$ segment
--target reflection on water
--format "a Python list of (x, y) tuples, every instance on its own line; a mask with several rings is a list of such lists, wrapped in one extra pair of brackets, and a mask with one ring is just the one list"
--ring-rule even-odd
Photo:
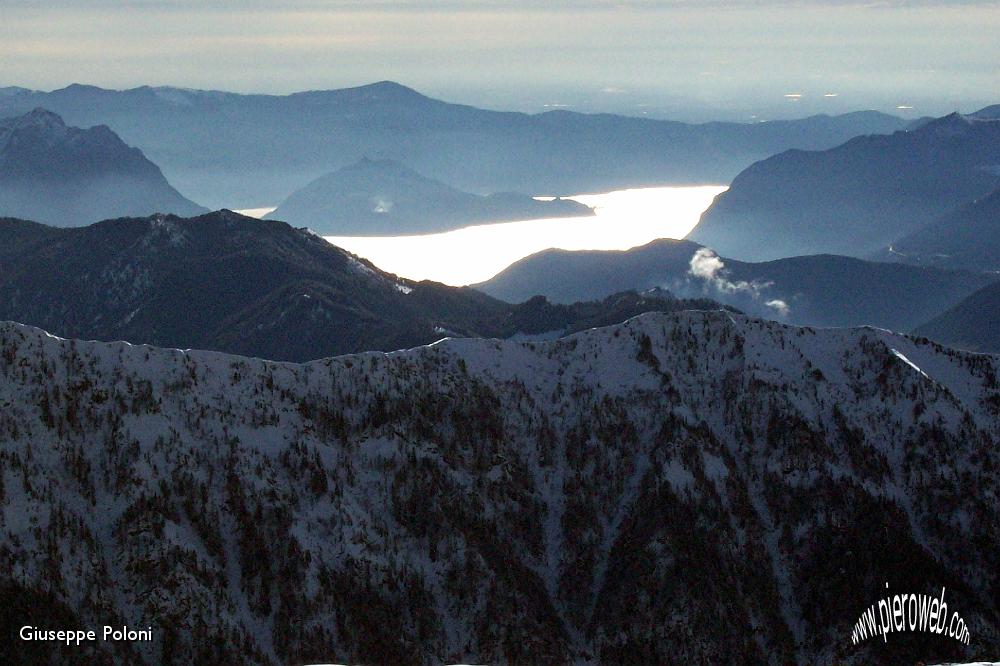
[[(594, 208), (595, 216), (545, 219), (472, 226), (444, 233), (412, 236), (378, 237), (325, 237), (332, 243), (370, 260), (385, 271), (416, 280), (428, 279), (458, 286), (485, 281), (521, 258), (548, 248), (610, 250), (631, 248), (659, 238), (682, 238), (691, 230), (714, 197), (728, 188), (724, 186), (695, 186), (629, 189), (600, 194), (588, 194), (569, 197)], [(255, 208), (235, 211), (253, 217), (263, 217), (275, 208)]]
[(261, 208), (236, 209), (234, 212), (246, 216), (258, 218), (262, 218), (276, 209), (275, 207), (265, 207)]
[(416, 280), (429, 279), (453, 285), (466, 285), (486, 280), (519, 259), (547, 248), (580, 249), (627, 249), (660, 238), (682, 238), (691, 230), (714, 197), (728, 188), (722, 186), (698, 186), (631, 189), (602, 194), (580, 195), (572, 198), (596, 209), (596, 215), (591, 217), (547, 219), (474, 226), (439, 234), (390, 237), (326, 237), (329, 241), (369, 260), (386, 271)]

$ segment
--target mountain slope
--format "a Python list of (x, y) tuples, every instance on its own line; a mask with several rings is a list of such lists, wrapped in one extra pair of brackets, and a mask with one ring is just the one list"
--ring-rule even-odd
[(172, 181), (196, 199), (215, 208), (273, 206), (302, 185), (367, 156), (399, 160), (424, 175), (469, 192), (522, 192), (534, 195), (597, 192), (644, 185), (725, 183), (752, 162), (789, 148), (826, 149), (857, 135), (890, 132), (906, 126), (902, 119), (871, 112), (763, 123), (710, 123), (701, 125), (608, 115), (587, 115), (563, 111), (533, 115), (492, 111), (435, 100), (397, 83), (385, 81), (359, 87), (276, 96), (148, 87), (119, 91), (76, 85), (50, 92), (26, 92), (0, 98), (0, 117), (44, 105), (77, 124), (106, 124), (161, 165)]
[(1000, 187), (990, 194), (945, 215), (924, 227), (892, 243), (891, 248), (885, 253), (885, 257), (910, 263), (987, 271), (1000, 271)]
[(497, 298), (518, 302), (538, 293), (558, 303), (598, 299), (615, 292), (660, 287), (680, 296), (710, 298), (753, 314), (792, 323), (823, 326), (846, 326), (867, 324), (898, 330), (908, 330), (949, 308), (993, 280), (995, 276), (865, 261), (843, 256), (815, 255), (758, 263), (741, 262), (707, 253), (696, 243), (663, 239), (626, 251), (581, 251), (547, 250), (522, 259), (488, 281), (473, 287)]
[(433, 179), (426, 178), (397, 162), (390, 160), (370, 160), (366, 158), (354, 164), (324, 176), (293, 193), (267, 217), (305, 226), (322, 235), (396, 235), (440, 232), (473, 224), (542, 218), (593, 215), (593, 210), (583, 204), (568, 200), (538, 201), (529, 196), (515, 193), (503, 193), (483, 196), (462, 192)]
[[(879, 330), (804, 330), (724, 313), (652, 314), (548, 344), (459, 339), (395, 354), (372, 353), (293, 365), (215, 354), (56, 339), (34, 328), (0, 324), (2, 466), (0, 577), (19, 588), (25, 614), (65, 612), (98, 626), (112, 616), (154, 625), (154, 642), (134, 645), (147, 663), (670, 663), (930, 663), (980, 658), (1000, 648), (1000, 562), (997, 551), (1000, 414), (999, 359), (960, 353)], [(851, 627), (863, 609), (884, 595), (886, 584), (892, 592), (947, 593), (948, 606), (970, 624), (972, 645), (921, 633), (851, 645)]]
[(0, 275), (5, 275), (10, 269), (10, 262), (16, 261), (26, 253), (30, 252), (32, 248), (62, 233), (57, 228), (34, 222), (12, 218), (0, 217), (0, 261)]
[(992, 353), (1000, 353), (1000, 280), (975, 292), (944, 313), (916, 328), (914, 332), (959, 348)]
[(497, 298), (519, 301), (535, 295), (543, 295), (556, 302), (570, 302), (600, 298), (608, 294), (627, 289), (643, 290), (658, 287), (666, 288), (687, 272), (691, 258), (701, 246), (692, 242), (667, 239), (659, 239), (638, 247), (624, 251), (548, 249), (522, 258), (489, 280), (472, 286)]
[(986, 120), (993, 120), (1000, 119), (1000, 104), (995, 104), (986, 107), (972, 114), (973, 117)]
[(856, 138), (834, 149), (820, 152), (788, 151), (755, 164), (738, 175), (728, 190), (717, 197), (688, 238), (734, 258), (759, 261), (798, 255), (826, 253), (866, 257), (950, 210), (993, 191), (1000, 183), (1000, 121), (951, 114), (908, 132)]
[(446, 335), (505, 337), (517, 334), (563, 333), (587, 326), (615, 323), (645, 311), (718, 306), (708, 301), (679, 301), (666, 295), (651, 298), (624, 293), (605, 302), (565, 306), (536, 301), (515, 307), (470, 289), (399, 279), (308, 232), (277, 221), (262, 221), (222, 211), (190, 219), (162, 216), (109, 220), (83, 228), (55, 229), (19, 220), (0, 220), (0, 317), (37, 325), (66, 336), (226, 351), (273, 359), (306, 360), (344, 352), (394, 349), (432, 342)]
[(0, 120), (0, 216), (27, 218), (60, 226), (68, 226), (127, 215), (146, 215), (158, 212), (192, 215), (205, 211), (179, 194), (165, 179), (157, 166), (145, 158), (141, 151), (128, 146), (105, 125), (85, 129), (67, 127), (59, 116), (40, 108), (22, 116)]

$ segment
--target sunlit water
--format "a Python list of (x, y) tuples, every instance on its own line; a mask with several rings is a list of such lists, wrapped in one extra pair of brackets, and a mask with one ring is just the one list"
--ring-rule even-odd
[(387, 237), (326, 237), (330, 242), (368, 259), (384, 270), (415, 280), (428, 279), (452, 285), (466, 285), (486, 280), (521, 258), (548, 248), (610, 250), (631, 248), (659, 238), (682, 238), (691, 230), (714, 197), (728, 188), (724, 186), (694, 186), (632, 189), (569, 197), (596, 209), (595, 216), (545, 219), (472, 226), (439, 234)]
[(256, 208), (240, 209), (233, 211), (246, 216), (258, 218), (262, 218), (266, 215), (274, 211), (276, 207), (264, 207), (260, 208)]

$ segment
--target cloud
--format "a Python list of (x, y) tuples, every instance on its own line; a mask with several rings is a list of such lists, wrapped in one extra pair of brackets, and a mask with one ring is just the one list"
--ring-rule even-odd
[(689, 271), (693, 276), (708, 280), (715, 280), (717, 275), (724, 270), (724, 262), (711, 250), (707, 248), (700, 248), (695, 253), (690, 261), (690, 267)]
[(771, 299), (764, 301), (762, 292), (772, 286), (774, 282), (766, 281), (759, 281), (731, 280), (723, 260), (712, 250), (708, 248), (699, 248), (692, 257), (689, 263), (689, 275), (702, 280), (709, 286), (721, 293), (730, 295), (743, 294), (773, 310), (781, 317), (787, 317), (790, 313), (791, 309), (785, 300), (777, 299)]
[(765, 305), (776, 310), (782, 317), (787, 317), (790, 312), (790, 308), (784, 300), (778, 299), (773, 299), (765, 302)]

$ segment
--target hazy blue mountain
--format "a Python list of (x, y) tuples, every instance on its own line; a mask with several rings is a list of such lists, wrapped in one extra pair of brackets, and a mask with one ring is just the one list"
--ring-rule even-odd
[(991, 284), (975, 292), (950, 309), (915, 329), (914, 333), (963, 349), (1000, 354), (1000, 281)]
[(527, 195), (515, 193), (500, 193), (484, 196), (460, 191), (434, 179), (427, 178), (393, 160), (373, 160), (365, 159), (319, 178), (291, 195), (267, 217), (303, 226), (325, 235), (393, 235), (440, 232), (473, 224), (542, 218), (593, 215), (593, 209), (571, 200), (538, 201)]
[(616, 323), (645, 311), (670, 311), (687, 308), (713, 309), (721, 306), (707, 300), (680, 301), (667, 294), (649, 295), (619, 294), (595, 303), (554, 304), (538, 299), (514, 306), (473, 290), (397, 278), (311, 233), (282, 222), (257, 220), (222, 211), (189, 219), (166, 216), (109, 220), (81, 228), (57, 229), (22, 220), (0, 219), (0, 318), (46, 327), (57, 335), (218, 350), (275, 359), (306, 360), (337, 353), (395, 349), (429, 343), (448, 335), (506, 337), (520, 334), (557, 336), (587, 327)]
[(693, 242), (663, 239), (626, 251), (582, 251), (548, 250), (524, 258), (475, 288), (503, 300), (520, 301), (533, 295), (543, 295), (556, 303), (598, 299), (616, 291), (664, 288), (677, 295), (706, 297), (760, 316), (798, 324), (826, 326), (850, 326), (867, 324), (906, 331), (945, 310), (996, 278), (990, 275), (869, 261), (835, 255), (811, 255), (758, 263), (748, 263), (717, 256)]
[(1000, 104), (996, 104), (984, 108), (970, 115), (976, 118), (988, 120), (993, 120), (1000, 119)]
[[(5, 664), (249, 665), (310, 664), (902, 664), (986, 661), (1000, 643), (1000, 398), (1000, 357), (966, 353), (879, 329), (803, 329), (726, 312), (686, 312), (646, 315), (551, 342), (458, 339), (391, 354), (370, 353), (292, 364), (214, 353), (55, 338), (38, 328), (0, 322), (0, 436), (5, 474), (0, 501), (0, 617), (13, 634), (27, 622), (44, 627), (98, 627), (114, 618), (151, 618), (151, 642), (92, 641), (80, 647), (14, 640), (4, 648)], [(947, 594), (948, 608), (969, 623), (971, 644), (921, 631), (851, 644), (852, 624), (889, 587), (889, 593)]]
[(1000, 188), (990, 194), (945, 215), (914, 232), (895, 241), (879, 256), (888, 259), (920, 264), (987, 271), (1000, 271)]
[(497, 298), (519, 302), (536, 295), (543, 295), (554, 302), (567, 303), (582, 300), (594, 300), (619, 291), (674, 287), (687, 273), (691, 259), (701, 246), (693, 242), (661, 239), (626, 251), (581, 250), (577, 251), (551, 249), (538, 252), (517, 261), (492, 278), (473, 287)]
[(34, 92), (29, 89), (16, 86), (7, 86), (5, 87), (0, 87), (0, 98), (28, 95)]
[(66, 126), (58, 115), (42, 109), (36, 109), (22, 116), (0, 120), (0, 216), (27, 218), (60, 226), (85, 224), (108, 218), (129, 215), (146, 215), (158, 212), (192, 215), (205, 211), (178, 193), (166, 180), (158, 167), (147, 159), (140, 150), (128, 146), (107, 126), (97, 126), (86, 129)]
[(687, 238), (713, 248), (724, 255), (746, 260), (763, 260), (821, 252), (866, 257), (951, 210), (995, 190), (1000, 181), (1000, 121), (952, 114), (908, 131), (885, 136), (858, 137), (834, 149), (817, 152), (791, 150), (754, 164), (737, 176), (729, 190), (719, 195)]
[(276, 96), (146, 87), (117, 91), (75, 84), (53, 92), (24, 92), (0, 97), (0, 117), (44, 105), (80, 125), (107, 124), (131, 144), (139, 146), (164, 169), (171, 181), (197, 200), (218, 207), (275, 205), (304, 184), (365, 157), (397, 159), (424, 175), (463, 190), (482, 194), (507, 191), (554, 195), (673, 183), (726, 183), (752, 162), (789, 148), (826, 149), (857, 135), (890, 132), (904, 127), (907, 121), (875, 112), (750, 124), (728, 123), (693, 124), (609, 115), (587, 115), (560, 110), (536, 115), (484, 110), (432, 99), (397, 83), (382, 82), (353, 88)]

